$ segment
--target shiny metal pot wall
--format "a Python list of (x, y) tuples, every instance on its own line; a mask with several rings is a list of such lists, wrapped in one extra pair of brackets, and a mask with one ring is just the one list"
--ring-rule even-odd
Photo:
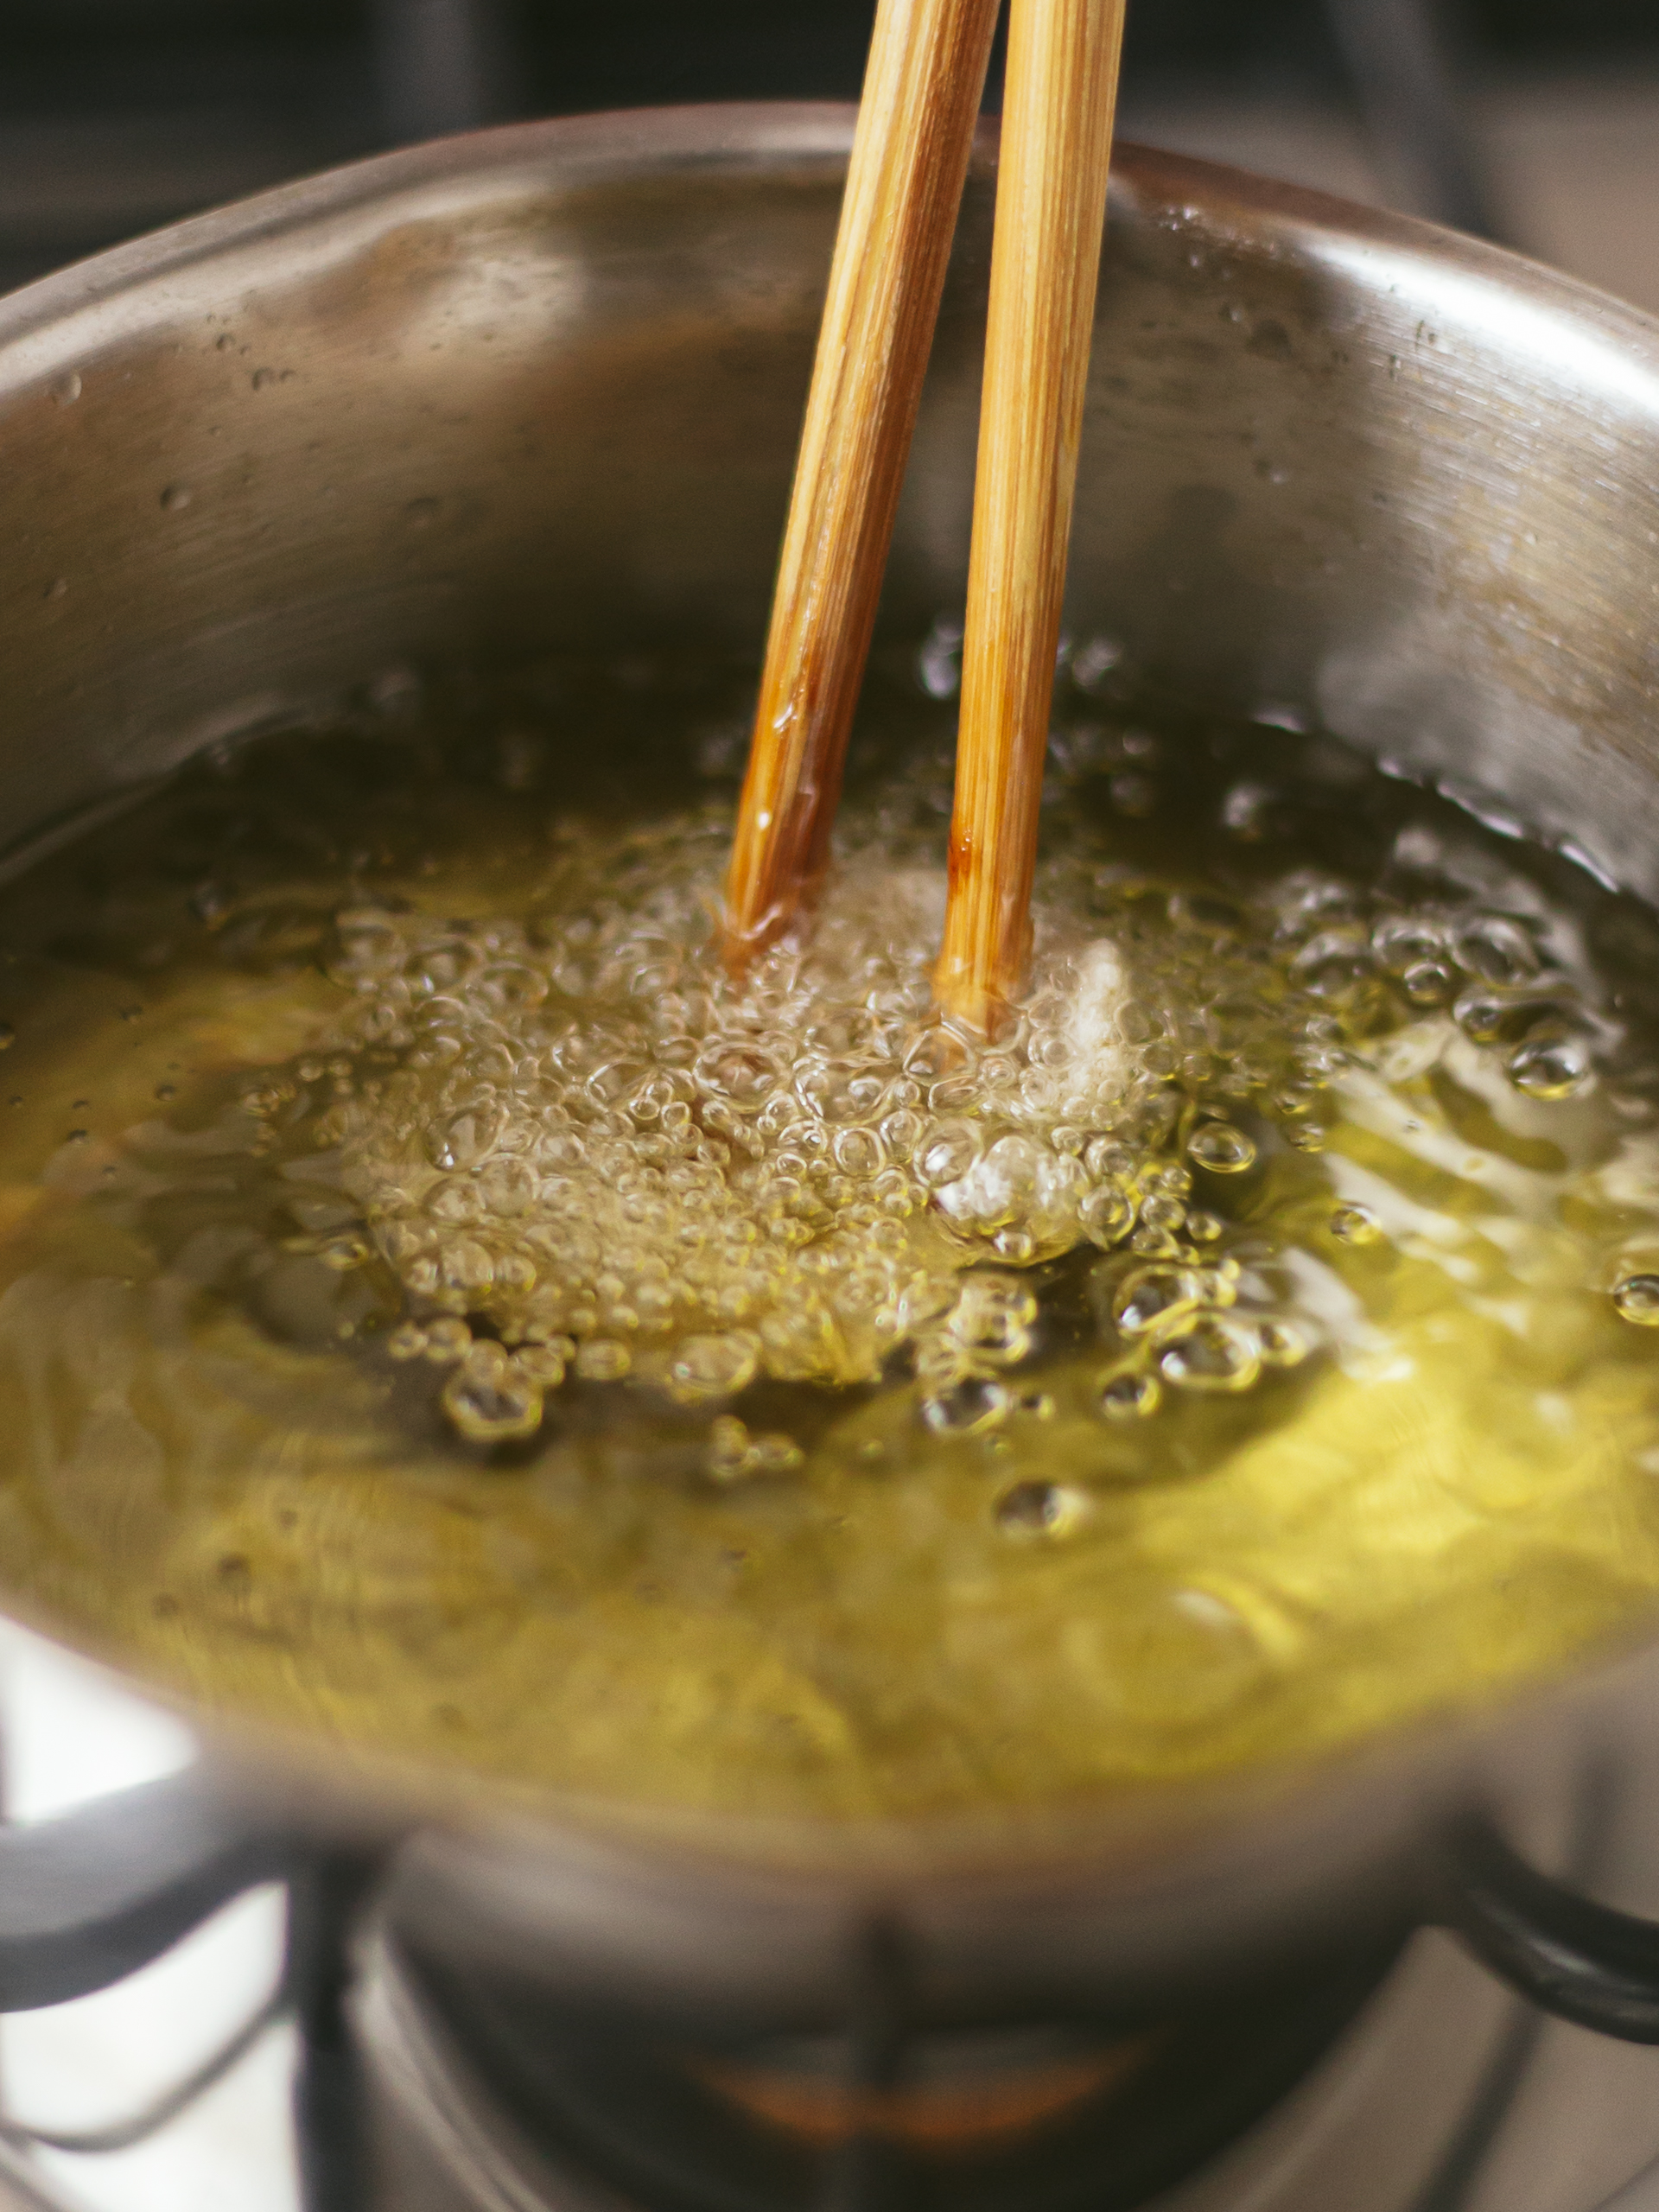
[[(17, 838), (185, 755), (400, 663), (689, 635), (759, 644), (851, 125), (840, 107), (749, 107), (593, 118), (512, 129), (392, 156), (197, 220), (52, 278), (1, 306), (0, 823)], [(1634, 312), (1472, 243), (1199, 165), (1126, 149), (1117, 172), (1080, 489), (1071, 592), (1078, 623), (1110, 632), (1127, 681), (1192, 704), (1317, 720), (1374, 752), (1484, 791), (1624, 881), (1659, 892), (1659, 328)], [(957, 2006), (1107, 1981), (1125, 1993), (1227, 1967), (1355, 1910), (1411, 1910), (1423, 1834), (1476, 1788), (1500, 1790), (1546, 1840), (1580, 1750), (1659, 1682), (1659, 1657), (1639, 1656), (1494, 1720), (1419, 1734), (1305, 1783), (1171, 1796), (1153, 1810), (954, 1847), (927, 1833), (796, 1839), (607, 1834), (590, 1822), (429, 1830), (402, 1854), (394, 1909), (471, 1961), (758, 2005), (835, 2003), (854, 1929), (898, 1911), (918, 2004)], [(896, 546), (886, 619), (912, 629), (963, 593), (993, 155), (977, 160)], [(326, 1802), (347, 1805), (356, 1784), (339, 1769)]]

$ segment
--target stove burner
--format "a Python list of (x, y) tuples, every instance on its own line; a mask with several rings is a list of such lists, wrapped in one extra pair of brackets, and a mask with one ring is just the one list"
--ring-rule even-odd
[(389, 1951), (383, 1963), (445, 2065), (469, 2081), (550, 2172), (569, 2178), (575, 2203), (623, 2202), (660, 2212), (1133, 2212), (1204, 2164), (1280, 2100), (1344, 2031), (1393, 1964), (1397, 1945), (1338, 1960), (1320, 1974), (1239, 1990), (1179, 2018), (1133, 2024), (1084, 2016), (1020, 2027), (910, 2033), (904, 2024), (902, 1958), (891, 1932), (871, 1931), (857, 2024), (844, 2035), (690, 2037), (633, 2015), (550, 2011), (546, 1998), (460, 1977), (430, 1960)]
[[(626, 2011), (620, 1997), (582, 1999), (435, 1956), (429, 1928), (397, 1929), (376, 1863), (271, 1831), (242, 1812), (203, 1769), (193, 1769), (42, 1822), (0, 1830), (0, 2010), (29, 2010), (105, 1986), (156, 1957), (230, 1897), (272, 1878), (288, 1886), (289, 1949), (275, 2011), (292, 2014), (302, 2044), (296, 2107), (307, 2212), (1129, 2212), (1166, 2196), (1193, 2212), (1225, 2212), (1229, 2176), (1278, 2159), (1288, 2193), (1247, 2198), (1283, 2212), (1351, 2197), (1302, 2183), (1280, 2157), (1288, 2129), (1304, 2179), (1323, 2153), (1319, 2112), (1342, 2112), (1350, 2175), (1378, 2177), (1367, 2212), (1450, 2212), (1468, 2203), (1514, 2132), (1510, 2110), (1554, 2028), (1503, 2021), (1503, 1982), (1556, 2015), (1634, 2042), (1659, 2042), (1659, 1925), (1586, 1897), (1617, 1813), (1644, 1862), (1659, 1813), (1659, 1769), (1638, 1821), (1611, 1771), (1580, 1786), (1566, 1882), (1541, 1876), (1484, 1821), (1449, 1827), (1439, 1839), (1408, 1915), (1460, 1933), (1465, 1950), (1425, 1934), (1391, 1974), (1399, 1943), (1354, 1936), (1350, 1948), (1151, 2018), (1084, 1999), (1055, 2018), (944, 2025), (921, 2012), (902, 1929), (874, 1923), (849, 1957), (845, 2009), (806, 2028)], [(216, 2078), (262, 2024), (257, 2018), (216, 2057), (140, 2115), (73, 2139), (76, 2149), (104, 2151), (150, 2132)], [(1440, 2115), (1402, 2135), (1393, 2094), (1354, 2116), (1356, 2082), (1381, 2059)], [(1574, 2212), (1586, 2195), (1526, 2172), (1519, 2212)], [(1463, 1993), (1454, 2016), (1419, 1968), (1437, 1959)], [(0, 2171), (14, 2164), (9, 2142), (47, 2139), (0, 2120)], [(359, 2120), (375, 2127), (372, 2160)]]
[(744, 2056), (717, 2058), (687, 2050), (678, 2056), (683, 2070), (734, 2112), (784, 2133), (802, 2145), (827, 2150), (861, 2136), (887, 2140), (918, 2152), (947, 2156), (977, 2152), (1025, 2136), (1109, 2094), (1142, 2069), (1162, 2039), (1157, 2030), (1107, 2041), (1058, 2030), (1015, 2031), (988, 2036), (948, 2053), (956, 2063), (939, 2079), (937, 2051), (912, 2054), (918, 2079), (877, 2088), (848, 2081), (839, 2044), (799, 2038)]

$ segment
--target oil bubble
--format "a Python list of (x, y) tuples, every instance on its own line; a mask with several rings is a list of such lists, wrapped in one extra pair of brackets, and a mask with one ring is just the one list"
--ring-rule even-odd
[(1009, 1394), (1002, 1385), (984, 1378), (969, 1376), (951, 1389), (924, 1399), (921, 1408), (923, 1421), (937, 1433), (956, 1436), (973, 1436), (988, 1433), (1006, 1420), (1012, 1408)]
[(626, 1344), (613, 1339), (594, 1337), (581, 1345), (575, 1354), (575, 1367), (577, 1376), (588, 1382), (606, 1382), (624, 1379), (630, 1372), (632, 1363), (632, 1355)]
[(804, 1454), (789, 1434), (777, 1433), (752, 1436), (745, 1422), (730, 1415), (717, 1418), (710, 1427), (705, 1471), (714, 1481), (727, 1485), (758, 1477), (779, 1475), (795, 1471), (804, 1463)]
[(526, 1344), (512, 1353), (512, 1363), (515, 1371), (531, 1379), (545, 1392), (556, 1389), (564, 1380), (568, 1361), (563, 1350), (554, 1344)]
[(1659, 1274), (1638, 1274), (1626, 1277), (1618, 1283), (1612, 1294), (1616, 1309), (1624, 1319), (1641, 1326), (1659, 1327)]
[(1133, 1176), (1141, 1164), (1133, 1148), (1120, 1140), (1097, 1137), (1089, 1142), (1083, 1155), (1085, 1170), (1090, 1178), (1097, 1179), (1123, 1179)]
[(1369, 938), (1350, 929), (1319, 932), (1302, 948), (1292, 963), (1292, 974), (1303, 988), (1323, 999), (1339, 1001), (1351, 996), (1372, 974), (1373, 963)]
[(1414, 1005), (1427, 1007), (1445, 1004), (1453, 994), (1457, 981), (1454, 971), (1445, 963), (1436, 958), (1416, 962), (1404, 970), (1400, 980), (1405, 994)]
[(1217, 1175), (1242, 1173), (1254, 1165), (1256, 1156), (1256, 1146), (1248, 1135), (1230, 1123), (1213, 1122), (1200, 1125), (1187, 1144), (1188, 1155), (1200, 1166)]
[(977, 1131), (966, 1122), (947, 1121), (936, 1124), (923, 1141), (917, 1160), (923, 1179), (936, 1189), (960, 1182), (978, 1159), (981, 1139)]
[(760, 1345), (752, 1336), (734, 1332), (688, 1337), (681, 1342), (669, 1366), (668, 1381), (669, 1392), (682, 1403), (697, 1404), (735, 1394), (753, 1380), (758, 1368)]
[(1201, 1284), (1194, 1271), (1174, 1264), (1154, 1264), (1135, 1269), (1119, 1284), (1112, 1302), (1112, 1318), (1122, 1332), (1127, 1335), (1163, 1333), (1200, 1303)]
[(1228, 1122), (1206, 1122), (1188, 1138), (1188, 1157), (1212, 1174), (1243, 1174), (1244, 1168), (1255, 1168), (1257, 1146), (1241, 1130)]
[(1132, 1201), (1119, 1186), (1105, 1183), (1089, 1193), (1078, 1209), (1078, 1223), (1087, 1237), (1106, 1249), (1121, 1241), (1135, 1224), (1135, 1209)]
[(1260, 1354), (1255, 1337), (1242, 1325), (1221, 1316), (1206, 1313), (1178, 1338), (1163, 1354), (1160, 1366), (1166, 1380), (1185, 1389), (1204, 1392), (1241, 1392), (1254, 1384), (1260, 1370)]
[(997, 1528), (1015, 1538), (1062, 1540), (1076, 1532), (1088, 1517), (1090, 1502), (1084, 1491), (1070, 1485), (1028, 1481), (1013, 1487), (998, 1500), (994, 1514)]
[(963, 629), (960, 623), (942, 619), (936, 622), (917, 655), (917, 679), (930, 697), (942, 700), (954, 696), (960, 687)]
[(1478, 915), (1460, 926), (1454, 936), (1453, 952), (1460, 967), (1489, 982), (1502, 985), (1520, 984), (1537, 973), (1540, 963), (1536, 947), (1530, 935), (1517, 923), (1503, 915)]
[(1352, 1246), (1363, 1246), (1376, 1243), (1382, 1235), (1382, 1227), (1375, 1214), (1362, 1205), (1344, 1204), (1333, 1208), (1329, 1223), (1331, 1233), (1344, 1243)]
[(1443, 962), (1446, 949), (1445, 931), (1439, 923), (1414, 915), (1396, 915), (1382, 920), (1372, 931), (1371, 944), (1375, 956), (1387, 971), (1402, 977), (1408, 976), (1415, 967)]
[(440, 1395), (443, 1410), (457, 1431), (469, 1441), (496, 1444), (522, 1439), (534, 1433), (543, 1420), (543, 1404), (541, 1387), (514, 1366), (499, 1344), (480, 1343), (452, 1371)]
[(1308, 1357), (1312, 1347), (1305, 1333), (1293, 1324), (1276, 1319), (1269, 1319), (1257, 1324), (1256, 1337), (1262, 1364), (1287, 1368), (1298, 1365)]
[(505, 1115), (499, 1108), (467, 1110), (454, 1116), (447, 1125), (431, 1134), (429, 1142), (429, 1155), (434, 1166), (449, 1171), (475, 1166), (493, 1151), (504, 1128)]
[(874, 1131), (861, 1127), (839, 1129), (833, 1141), (832, 1151), (836, 1165), (848, 1175), (868, 1177), (876, 1174), (883, 1164), (884, 1155), (880, 1140)]
[(747, 1424), (736, 1416), (719, 1416), (710, 1426), (707, 1463), (708, 1471), (718, 1480), (736, 1480), (745, 1472), (752, 1440)]
[(945, 1323), (950, 1337), (975, 1357), (1003, 1366), (1017, 1363), (1031, 1349), (1031, 1329), (1039, 1312), (1037, 1297), (1025, 1283), (995, 1275), (970, 1275)]
[(1106, 1376), (1100, 1388), (1099, 1408), (1105, 1418), (1117, 1422), (1148, 1418), (1156, 1413), (1161, 1400), (1161, 1387), (1155, 1375), (1140, 1371), (1123, 1371)]
[(1591, 1074), (1592, 1063), (1589, 1045), (1580, 1034), (1552, 1025), (1528, 1038), (1510, 1054), (1506, 1071), (1516, 1087), (1530, 1097), (1542, 1101), (1563, 1099), (1582, 1088)]
[(751, 1471), (759, 1475), (779, 1475), (796, 1471), (804, 1464), (804, 1452), (786, 1433), (771, 1433), (754, 1437), (748, 1456)]
[(473, 1346), (473, 1336), (466, 1323), (457, 1319), (446, 1317), (435, 1319), (427, 1327), (424, 1356), (435, 1363), (443, 1363), (463, 1357)]

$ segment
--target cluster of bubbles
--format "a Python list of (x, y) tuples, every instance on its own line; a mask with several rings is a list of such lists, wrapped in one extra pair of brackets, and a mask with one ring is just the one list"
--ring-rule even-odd
[[(1036, 1300), (1018, 1274), (1086, 1240), (1165, 1249), (1192, 1176), (1158, 1158), (1168, 1133), (1155, 1039), (1109, 942), (1074, 916), (1046, 916), (1032, 995), (1010, 1033), (988, 1050), (938, 1025), (930, 1010), (930, 961), (942, 913), (943, 879), (868, 850), (850, 859), (804, 939), (766, 955), (740, 983), (725, 975), (709, 922), (710, 839), (695, 817), (589, 849), (581, 896), (532, 918), (464, 925), (412, 912), (358, 906), (340, 912), (330, 972), (358, 1001), (343, 1043), (392, 1065), (337, 1097), (317, 1128), (363, 1217), (362, 1257), (378, 1255), (401, 1279), (410, 1309), (389, 1350), (450, 1366), (442, 1401), (458, 1430), (477, 1439), (528, 1435), (567, 1371), (590, 1382), (633, 1377), (690, 1408), (717, 1407), (758, 1378), (840, 1384), (875, 1381), (907, 1347), (939, 1426), (960, 1418), (960, 1384), (1016, 1363), (1030, 1351)], [(725, 1475), (789, 1465), (787, 1440), (734, 1440), (722, 1426), (710, 1462)], [(254, 1108), (279, 1109), (281, 1084), (250, 1093)], [(1209, 1144), (1249, 1142), (1217, 1122)]]
[[(1599, 1021), (1573, 976), (1546, 970), (1543, 950), (1523, 918), (1489, 912), (1439, 912), (1433, 909), (1393, 913), (1367, 928), (1363, 918), (1332, 917), (1299, 949), (1296, 965), (1309, 987), (1342, 996), (1377, 976), (1391, 982), (1413, 1010), (1449, 1009), (1465, 1036), (1479, 1046), (1501, 1049), (1509, 1079), (1525, 1096), (1545, 1101), (1564, 1098), (1583, 1089), (1594, 1068)], [(1335, 886), (1325, 895), (1341, 906), (1357, 903)]]
[[(462, 923), (388, 905), (340, 910), (328, 970), (355, 1001), (327, 1056), (260, 1077), (243, 1097), (252, 1113), (287, 1121), (308, 1077), (333, 1078), (308, 1123), (357, 1209), (358, 1226), (329, 1234), (321, 1255), (341, 1269), (378, 1259), (402, 1282), (407, 1315), (387, 1340), (391, 1356), (444, 1365), (443, 1408), (464, 1436), (501, 1442), (532, 1433), (564, 1377), (650, 1383), (684, 1407), (717, 1408), (757, 1378), (841, 1384), (875, 1381), (907, 1351), (936, 1427), (983, 1425), (1002, 1409), (998, 1376), (1029, 1355), (1038, 1314), (1024, 1271), (1085, 1241), (1163, 1255), (1186, 1219), (1192, 1173), (1171, 1155), (1170, 1024), (1147, 1014), (1096, 916), (1045, 900), (1032, 994), (1007, 1035), (988, 1049), (938, 1025), (930, 1009), (930, 963), (942, 915), (943, 875), (869, 849), (850, 857), (810, 931), (732, 982), (715, 944), (708, 897), (719, 850), (696, 816), (588, 844), (558, 906), (525, 917)], [(723, 1427), (711, 1443), (711, 1470), (726, 1477), (791, 1465), (788, 1439), (734, 1440)], [(1254, 1157), (1250, 1139), (1214, 1115), (1190, 1135), (1195, 1156), (1229, 1167)]]
[[(1004, 1033), (987, 1046), (940, 1024), (929, 1001), (945, 885), (938, 861), (873, 801), (849, 811), (839, 871), (812, 923), (734, 979), (723, 968), (713, 919), (726, 825), (720, 810), (696, 806), (646, 828), (566, 830), (543, 898), (517, 914), (456, 920), (391, 900), (340, 909), (327, 967), (352, 1001), (326, 1062), (261, 1077), (244, 1100), (252, 1112), (283, 1116), (310, 1073), (334, 1069), (333, 1097), (311, 1122), (359, 1217), (322, 1255), (343, 1268), (378, 1259), (401, 1282), (406, 1310), (389, 1351), (447, 1368), (441, 1402), (459, 1433), (482, 1443), (531, 1437), (564, 1379), (638, 1382), (711, 1415), (758, 1379), (845, 1386), (911, 1370), (925, 1422), (939, 1434), (976, 1434), (1046, 1404), (1016, 1376), (1043, 1349), (1041, 1265), (1084, 1245), (1119, 1254), (1101, 1325), (1115, 1352), (1098, 1391), (1103, 1421), (1144, 1420), (1168, 1392), (1239, 1391), (1316, 1348), (1317, 1331), (1249, 1296), (1249, 1271), (1230, 1250), (1225, 1196), (1268, 1146), (1317, 1152), (1325, 1141), (1325, 1092), (1358, 1041), (1438, 1010), (1502, 1058), (1514, 1085), (1539, 1101), (1564, 1097), (1592, 1079), (1598, 1021), (1528, 918), (1444, 895), (1408, 906), (1308, 869), (1237, 901), (1144, 879), (1122, 868), (1082, 810), (1056, 810), (1039, 880), (1030, 988)], [(709, 1471), (722, 1481), (798, 1465), (798, 1448), (721, 1414), (710, 1428)], [(1380, 1233), (1361, 1206), (1334, 1211), (1332, 1235), (1356, 1245)]]

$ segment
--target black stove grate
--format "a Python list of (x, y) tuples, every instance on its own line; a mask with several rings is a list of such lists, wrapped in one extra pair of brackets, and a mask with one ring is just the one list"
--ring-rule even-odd
[[(285, 1881), (287, 1933), (283, 1971), (276, 1987), (207, 2058), (139, 2109), (108, 2124), (78, 2131), (37, 2128), (0, 2119), (0, 2189), (35, 2212), (75, 2212), (29, 2157), (38, 2147), (94, 2157), (121, 2152), (151, 2139), (183, 2116), (281, 2021), (293, 2022), (299, 2050), (293, 2092), (293, 2118), (302, 2212), (364, 2212), (371, 2190), (359, 2065), (347, 2018), (352, 1936), (377, 1868), (374, 1860), (317, 1853), (292, 1866)], [(97, 1936), (92, 1937), (85, 1969), (70, 1978), (86, 1993), (118, 1978), (99, 1974)], [(171, 1932), (181, 1938), (197, 1922)], [(219, 1899), (207, 1900), (202, 1919)]]

